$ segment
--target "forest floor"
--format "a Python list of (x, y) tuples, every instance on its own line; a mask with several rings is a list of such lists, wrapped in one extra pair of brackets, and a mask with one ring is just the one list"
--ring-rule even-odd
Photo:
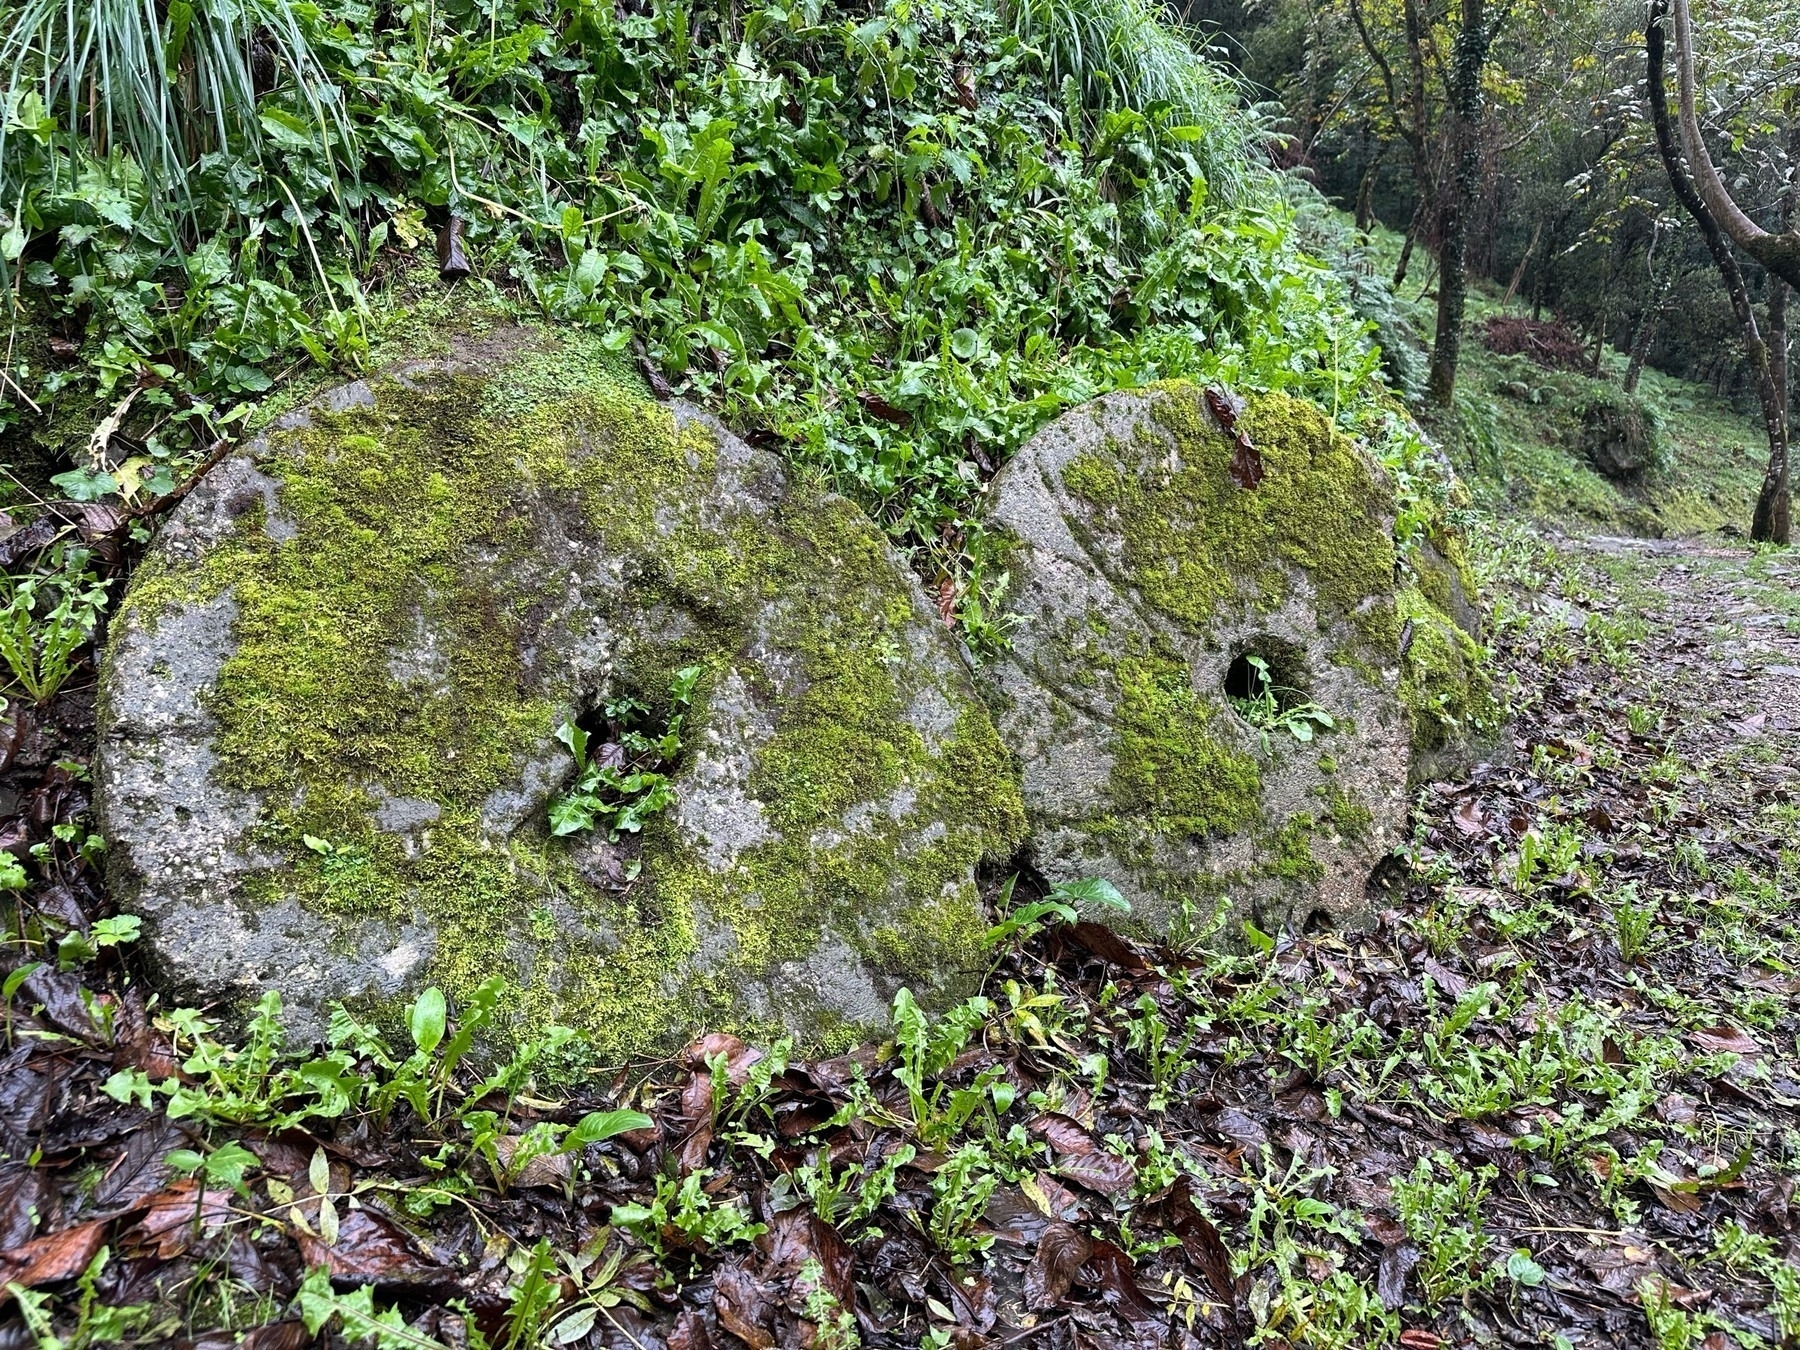
[[(385, 1346), (823, 1347), (1244, 1345), (1764, 1346), (1800, 1338), (1800, 553), (1509, 531), (1477, 540), (1516, 719), (1492, 761), (1420, 793), (1414, 841), (1370, 932), (1289, 937), (1249, 952), (1206, 932), (1151, 950), (1086, 924), (1003, 923), (983, 998), (930, 1027), (905, 1018), (895, 1046), (811, 1064), (716, 1035), (672, 1062), (554, 1090), (538, 1072), (551, 1050), (480, 1082), (425, 1012), (403, 1054), (348, 1030), (337, 1049), (280, 1058), (268, 1034), (232, 1049), (197, 1015), (157, 1008), (133, 973), (129, 925), (109, 924), (82, 830), (91, 690), (8, 720), (4, 829), (39, 841), (50, 883), (30, 891), (0, 1059), (0, 1346), (165, 1345), (283, 1350), (368, 1337)], [(586, 1113), (624, 1106), (652, 1118), (570, 1133)]]

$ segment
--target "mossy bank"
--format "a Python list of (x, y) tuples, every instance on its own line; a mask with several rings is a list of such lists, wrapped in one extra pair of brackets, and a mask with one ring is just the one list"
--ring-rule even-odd
[[(876, 530), (861, 514), (689, 410), (658, 406), (613, 382), (603, 353), (578, 341), (511, 329), (329, 394), (210, 475), (161, 534), (120, 612), (104, 676), (99, 792), (121, 897), (138, 914), (172, 993), (200, 998), (277, 987), (304, 1028), (336, 998), (381, 1015), (426, 982), (462, 995), (495, 973), (507, 977), (517, 1025), (573, 1024), (606, 1056), (663, 1047), (701, 1026), (795, 1035), (817, 1047), (845, 1044), (878, 1026), (901, 983), (930, 999), (957, 994), (978, 962), (977, 864), (1015, 851), (1025, 824), (1009, 762), (954, 646)], [(702, 671), (670, 771), (675, 800), (637, 835), (552, 837), (545, 804), (575, 769), (555, 730), (628, 695), (665, 719), (675, 671)]]

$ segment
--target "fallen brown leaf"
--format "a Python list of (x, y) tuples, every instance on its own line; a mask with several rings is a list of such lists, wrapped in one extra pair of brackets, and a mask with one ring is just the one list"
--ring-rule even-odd
[(1048, 1310), (1062, 1303), (1076, 1274), (1092, 1253), (1092, 1242), (1083, 1232), (1062, 1221), (1052, 1221), (1046, 1226), (1023, 1276), (1023, 1295), (1026, 1307), (1034, 1311)]
[[(42, 1236), (0, 1253), (0, 1286), (15, 1284), (28, 1288), (72, 1278), (80, 1274), (92, 1260), (104, 1243), (107, 1220), (93, 1220), (59, 1232)], [(11, 1296), (0, 1291), (0, 1303)]]
[(739, 1264), (720, 1266), (714, 1277), (714, 1308), (721, 1326), (753, 1350), (772, 1350), (776, 1343), (772, 1332), (773, 1294), (756, 1275)]
[(1714, 1027), (1691, 1032), (1688, 1037), (1698, 1048), (1706, 1052), (1728, 1052), (1744, 1055), (1759, 1054), (1760, 1046), (1744, 1032), (1726, 1023)]

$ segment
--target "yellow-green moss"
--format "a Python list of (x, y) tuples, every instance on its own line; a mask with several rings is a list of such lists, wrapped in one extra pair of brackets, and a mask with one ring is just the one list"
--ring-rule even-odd
[(1317, 829), (1317, 821), (1310, 813), (1300, 812), (1289, 816), (1282, 826), (1263, 841), (1261, 852), (1261, 870), (1266, 875), (1294, 883), (1315, 883), (1325, 876), (1325, 869), (1312, 852), (1311, 840)]
[(1315, 583), (1322, 619), (1347, 618), (1372, 655), (1391, 659), (1398, 630), (1391, 599), (1394, 560), (1391, 491), (1355, 448), (1312, 405), (1281, 395), (1254, 395), (1237, 423), (1259, 451), (1267, 475), (1257, 488), (1243, 489), (1229, 475), (1234, 445), (1218, 429), (1193, 386), (1171, 385), (1156, 393), (1153, 416), (1174, 447), (1147, 430), (1134, 447), (1113, 446), (1120, 463), (1100, 454), (1083, 455), (1065, 468), (1064, 488), (1099, 509), (1099, 522), (1121, 538), (1133, 587), (1156, 609), (1194, 633), (1209, 633), (1220, 610), (1245, 605), (1267, 610), (1279, 607), (1290, 593), (1289, 568), (1302, 569)]
[(1399, 591), (1399, 614), (1412, 629), (1402, 663), (1400, 693), (1410, 721), (1413, 748), (1417, 753), (1438, 750), (1489, 729), (1497, 720), (1498, 706), (1482, 648), (1415, 584)]
[[(280, 543), (266, 532), (260, 498), (196, 566), (159, 559), (142, 571), (126, 604), (149, 622), (168, 607), (232, 593), (235, 647), (210, 696), (222, 781), (263, 795), (257, 842), (289, 863), (256, 879), (250, 898), (293, 894), (324, 917), (426, 918), (440, 931), (429, 977), (457, 996), (497, 972), (517, 978), (511, 1009), (521, 1032), (555, 1019), (584, 1028), (606, 1054), (650, 1049), (701, 1025), (771, 1031), (785, 1008), (750, 1016), (739, 991), (780, 963), (807, 959), (828, 922), (867, 958), (921, 982), (970, 964), (982, 921), (969, 873), (983, 855), (1010, 855), (1025, 832), (1010, 764), (984, 712), (958, 685), (932, 691), (960, 715), (942, 745), (930, 746), (903, 715), (912, 691), (895, 679), (913, 607), (875, 529), (848, 503), (801, 483), (781, 518), (702, 519), (701, 504), (718, 464), (715, 436), (609, 382), (607, 354), (573, 340), (513, 355), (502, 378), (468, 375), (377, 382), (373, 406), (316, 414), (259, 467), (279, 482)], [(794, 688), (753, 690), (781, 712), (749, 784), (777, 837), (748, 849), (722, 874), (697, 859), (666, 816), (645, 830), (642, 879), (622, 896), (592, 889), (538, 820), (503, 842), (483, 837), (481, 803), (539, 754), (576, 691), (545, 687), (518, 653), (568, 584), (530, 512), (554, 498), (613, 554), (644, 561), (619, 612), (621, 681), (653, 696), (682, 663), (706, 667), (686, 734), (691, 747), (705, 734), (713, 683), (757, 646), (790, 653), (801, 672)], [(383, 796), (429, 800), (442, 814), (408, 840), (376, 830), (370, 813)], [(636, 643), (629, 628), (660, 601), (699, 622), (676, 640)], [(408, 684), (389, 665), (417, 629), (436, 635), (432, 678)], [(908, 797), (941, 811), (951, 827), (936, 839), (909, 838)], [(838, 1044), (856, 1031), (820, 1020), (815, 1043)], [(301, 846), (308, 833), (330, 843), (327, 856)], [(857, 828), (842, 828), (846, 811), (867, 802)]]
[(1112, 666), (1118, 689), (1114, 717), (1117, 732), (1110, 783), (1115, 808), (1120, 816), (1163, 833), (1197, 838), (1234, 832), (1257, 819), (1260, 812), (1261, 775), (1256, 760), (1219, 739), (1212, 725), (1221, 714), (1216, 705), (1193, 689), (1187, 668), (1171, 657), (1143, 654), (1119, 657)]
[(1337, 782), (1326, 782), (1318, 785), (1312, 792), (1324, 802), (1326, 818), (1341, 840), (1358, 841), (1368, 838), (1373, 826), (1373, 814), (1366, 805), (1358, 801)]

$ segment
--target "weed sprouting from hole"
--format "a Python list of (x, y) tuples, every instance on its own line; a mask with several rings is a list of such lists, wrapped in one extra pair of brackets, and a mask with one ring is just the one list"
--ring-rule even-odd
[[(576, 783), (553, 798), (548, 809), (553, 834), (561, 836), (602, 828), (615, 843), (621, 834), (639, 832), (645, 823), (673, 802), (674, 796), (667, 772), (681, 751), (683, 722), (702, 668), (692, 665), (679, 671), (669, 687), (669, 718), (659, 733), (645, 730), (653, 710), (638, 699), (626, 695), (604, 703), (598, 725), (590, 728), (578, 722), (564, 722), (556, 737), (571, 750), (577, 769)], [(588, 749), (596, 731), (606, 736), (591, 756)]]
[(1319, 731), (1332, 729), (1336, 722), (1328, 711), (1306, 697), (1304, 690), (1281, 681), (1269, 659), (1252, 651), (1239, 655), (1228, 668), (1223, 687), (1230, 704), (1245, 721), (1259, 733), (1265, 754), (1270, 750), (1270, 732), (1282, 730), (1301, 743), (1311, 742)]

